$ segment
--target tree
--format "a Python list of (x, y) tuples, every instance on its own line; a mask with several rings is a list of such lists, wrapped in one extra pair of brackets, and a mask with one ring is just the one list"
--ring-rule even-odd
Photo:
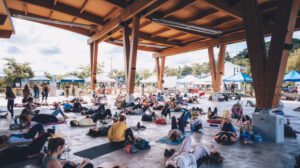
[(229, 61), (230, 63), (231, 59), (231, 58), (228, 52), (226, 52), (225, 59), (225, 61)]
[(7, 63), (4, 65), (4, 69), (3, 70), (5, 74), (6, 75), (4, 79), (6, 84), (14, 87), (16, 82), (21, 83), (21, 79), (28, 79), (34, 77), (34, 73), (29, 65), (29, 63), (19, 63), (13, 58), (4, 58), (3, 61), (4, 59)]
[(179, 76), (179, 70), (175, 68), (173, 68), (165, 67), (164, 74), (167, 76)]
[(44, 76), (50, 79), (51, 81), (53, 78), (53, 77), (50, 73), (46, 72), (44, 72)]
[(150, 71), (151, 70), (146, 69), (142, 69), (144, 70), (139, 71), (139, 77), (145, 79), (149, 78), (150, 77), (153, 75)]
[[(79, 78), (85, 79), (83, 78), (90, 77), (91, 75), (91, 66), (89, 65), (84, 65), (86, 66), (81, 66), (79, 67), (79, 71), (76, 71), (72, 72), (73, 75)], [(100, 74), (104, 72), (104, 63), (100, 63), (102, 64), (98, 64), (97, 67), (97, 74)]]
[(180, 72), (180, 75), (183, 76), (184, 76), (192, 74), (192, 68), (189, 66), (187, 66), (185, 65)]
[(292, 52), (288, 58), (288, 60), (286, 68), (286, 73), (291, 72), (293, 70), (295, 70), (299, 72), (300, 70), (300, 48), (296, 50), (293, 53)]

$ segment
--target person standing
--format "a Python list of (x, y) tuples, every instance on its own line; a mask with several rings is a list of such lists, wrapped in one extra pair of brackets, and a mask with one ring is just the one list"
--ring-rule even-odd
[(76, 90), (74, 85), (73, 83), (71, 89), (72, 87), (72, 96), (75, 97), (75, 92)]
[(11, 114), (11, 118), (13, 118), (14, 114), (13, 108), (14, 106), (14, 100), (16, 97), (14, 93), (15, 92), (13, 92), (11, 87), (7, 87), (6, 90), (6, 99), (8, 100), (7, 104), (7, 108), (8, 110)]
[(234, 93), (234, 89), (235, 89), (234, 83), (231, 83), (231, 92)]
[(105, 94), (105, 84), (103, 82), (102, 89), (103, 89), (102, 93)]
[(26, 103), (28, 98), (29, 96), (30, 98), (31, 93), (29, 88), (27, 84), (26, 84), (23, 90), (23, 98), (22, 103)]
[(49, 90), (49, 88), (47, 84), (48, 83), (44, 83), (42, 90), (42, 103), (44, 103), (44, 99), (46, 104), (47, 104), (47, 100), (50, 88)]
[(68, 82), (66, 85), (66, 95), (67, 99), (69, 95), (69, 91), (70, 87)]
[(35, 99), (39, 99), (39, 88), (38, 83), (35, 83), (34, 86), (33, 90), (34, 88), (34, 97)]
[(144, 89), (145, 87), (143, 82), (141, 85), (141, 88), (142, 96), (144, 96)]

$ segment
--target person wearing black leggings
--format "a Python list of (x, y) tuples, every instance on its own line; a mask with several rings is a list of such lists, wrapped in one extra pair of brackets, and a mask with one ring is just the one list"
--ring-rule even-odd
[(28, 159), (29, 159), (38, 155), (45, 143), (50, 135), (51, 134), (45, 133), (44, 133), (34, 140), (29, 144), (25, 146), (16, 146), (8, 148), (0, 152), (0, 165), (8, 164), (10, 163), (22, 161)]
[(7, 104), (7, 108), (10, 113), (11, 113), (11, 117), (15, 116), (14, 115), (14, 109), (13, 111), (14, 104), (14, 100), (16, 97), (14, 93), (12, 91), (11, 87), (7, 87), (6, 90), (6, 99), (8, 100)]

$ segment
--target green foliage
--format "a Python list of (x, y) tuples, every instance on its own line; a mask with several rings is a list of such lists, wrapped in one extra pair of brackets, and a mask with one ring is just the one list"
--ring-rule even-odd
[(114, 79), (125, 78), (125, 72), (124, 71), (120, 71), (116, 69), (113, 69), (111, 74), (110, 72), (109, 75), (109, 76)]
[[(83, 79), (87, 77), (90, 77), (91, 75), (91, 69), (90, 65), (87, 65), (79, 67), (79, 70), (77, 71), (72, 72), (73, 75), (79, 78)], [(100, 64), (98, 64), (97, 67), (97, 74), (100, 74), (104, 72), (104, 63)]]
[(145, 69), (142, 70), (138, 72), (140, 78), (145, 79), (146, 79), (152, 76), (153, 74), (149, 71), (151, 70)]
[(180, 71), (180, 76), (184, 76), (192, 74), (193, 69), (189, 66), (187, 66), (185, 65)]
[(192, 70), (192, 74), (195, 76), (198, 76), (204, 73), (205, 73), (205, 74), (210, 72), (210, 67), (208, 63), (204, 63), (200, 65), (199, 63), (195, 63), (191, 65)]
[(226, 61), (230, 62), (231, 60), (231, 58), (228, 52), (226, 52), (225, 59), (225, 63)]
[(164, 74), (167, 76), (179, 76), (179, 69), (173, 68), (165, 67)]
[(291, 72), (293, 70), (295, 70), (299, 72), (300, 70), (300, 48), (295, 50), (293, 51), (295, 52), (290, 53), (290, 56), (289, 56), (286, 68), (286, 73)]
[(46, 72), (44, 72), (44, 76), (50, 79), (51, 81), (53, 78), (53, 77), (50, 73)]
[(34, 73), (29, 65), (29, 63), (19, 63), (13, 58), (3, 58), (4, 61), (6, 61), (6, 63), (3, 70), (6, 76), (5, 76), (4, 80), (6, 85), (9, 86), (15, 86), (16, 81), (17, 82), (21, 83), (21, 79), (28, 79), (34, 77)]

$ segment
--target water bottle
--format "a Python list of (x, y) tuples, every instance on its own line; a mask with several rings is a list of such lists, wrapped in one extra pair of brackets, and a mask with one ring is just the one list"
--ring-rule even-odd
[(246, 132), (244, 128), (243, 131), (243, 135), (246, 135)]
[(128, 145), (130, 144), (126, 145), (125, 150), (126, 153), (129, 154), (130, 154), (130, 145)]
[(195, 125), (191, 124), (190, 125), (191, 132), (194, 132), (194, 126)]
[(53, 125), (52, 127), (53, 133), (54, 135), (55, 133), (55, 129), (57, 128)]
[(118, 113), (116, 112), (115, 111), (114, 117), (117, 118), (118, 117)]
[(15, 118), (14, 121), (15, 124), (18, 124), (18, 119)]

